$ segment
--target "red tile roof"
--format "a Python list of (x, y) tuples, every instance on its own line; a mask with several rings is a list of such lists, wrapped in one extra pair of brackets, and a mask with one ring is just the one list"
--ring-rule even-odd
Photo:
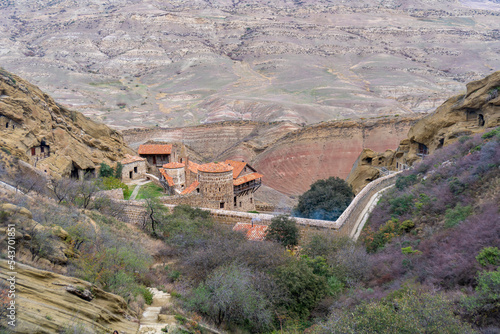
[(213, 163), (202, 164), (204, 165), (199, 165), (198, 170), (203, 172), (216, 173), (228, 172), (233, 170), (233, 167), (227, 164), (221, 162), (217, 163), (211, 162)]
[(121, 162), (122, 166), (123, 165), (139, 161), (144, 161), (147, 159), (136, 156), (132, 156), (128, 154), (126, 154), (124, 159)]
[(199, 182), (198, 181), (194, 181), (194, 182), (181, 192), (181, 196), (182, 195), (188, 194), (192, 192), (199, 186)]
[(238, 178), (233, 181), (234, 186), (237, 186), (253, 180), (259, 179), (259, 178), (263, 177), (263, 175), (255, 172), (254, 173), (243, 176)]
[(233, 228), (234, 231), (246, 231), (246, 237), (248, 240), (255, 241), (262, 241), (264, 240), (267, 233), (268, 226), (264, 225), (259, 225), (247, 223), (237, 223)]
[(172, 152), (172, 145), (170, 144), (143, 144), (145, 145), (140, 145), (138, 150), (138, 154), (151, 155), (158, 155), (171, 154)]
[(164, 163), (163, 168), (168, 169), (173, 169), (185, 167), (185, 164), (177, 162), (171, 162), (167, 164), (165, 164)]
[(159, 168), (159, 171), (161, 174), (166, 180), (169, 186), (173, 187), (175, 185), (172, 177), (167, 174), (163, 168)]
[(230, 165), (234, 168), (233, 171), (233, 179), (236, 179), (240, 174), (244, 168), (247, 164), (246, 162), (235, 161), (231, 160), (226, 160), (225, 163)]
[(196, 173), (198, 173), (198, 169), (200, 165), (191, 161), (188, 161), (188, 168), (191, 172)]

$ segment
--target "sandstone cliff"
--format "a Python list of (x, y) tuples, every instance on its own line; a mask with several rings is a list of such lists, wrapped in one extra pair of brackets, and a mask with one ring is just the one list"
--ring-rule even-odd
[(377, 153), (375, 146), (367, 145), (370, 149), (366, 149), (362, 152), (348, 178), (348, 182), (352, 185), (355, 192), (359, 192), (366, 184), (379, 176), (381, 166), (393, 170), (400, 170), (411, 166), (429, 154), (433, 153), (438, 149), (455, 141), (461, 136), (484, 132), (486, 128), (490, 128), (500, 125), (500, 70), (483, 79), (466, 84), (467, 90), (465, 94), (452, 97), (439, 107), (431, 114), (420, 120), (411, 127), (406, 138), (402, 140), (396, 151)]
[(91, 121), (80, 113), (65, 108), (59, 105), (50, 97), (35, 86), (16, 76), (0, 68), (0, 145), (3, 150), (43, 170), (53, 174), (66, 176), (81, 171), (93, 171), (97, 165), (102, 162), (111, 163), (121, 159), (127, 153), (132, 153), (123, 140), (120, 134), (104, 125)]
[[(83, 280), (33, 268), (29, 266), (17, 263), (15, 267), (16, 279), (15, 289), (16, 317), (17, 323), (12, 333), (69, 333), (86, 331), (84, 333), (111, 333), (114, 329), (122, 333), (135, 333), (138, 326), (132, 320), (135, 315), (131, 314), (123, 298), (104, 291)], [(7, 273), (11, 271), (6, 260), (0, 260), (0, 277), (4, 282), (11, 276)], [(83, 299), (67, 290), (77, 293), (88, 291), (94, 297), (90, 301)]]

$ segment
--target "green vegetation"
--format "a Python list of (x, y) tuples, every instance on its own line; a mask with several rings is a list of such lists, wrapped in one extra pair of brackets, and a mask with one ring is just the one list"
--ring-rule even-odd
[(166, 196), (163, 188), (151, 182), (141, 186), (137, 195), (136, 199), (143, 199), (154, 198), (162, 196)]
[(298, 245), (299, 239), (299, 231), (295, 220), (285, 215), (280, 215), (273, 218), (267, 232), (266, 239), (269, 240), (278, 242), (286, 248), (291, 248)]
[(496, 247), (484, 247), (476, 257), (476, 260), (483, 266), (493, 265), (496, 266), (500, 266), (500, 250)]
[(312, 184), (309, 190), (300, 196), (298, 204), (294, 211), (294, 215), (298, 217), (329, 220), (336, 220), (348, 206), (354, 197), (351, 187), (347, 183), (347, 182), (337, 177), (331, 177), (325, 180), (319, 180)]

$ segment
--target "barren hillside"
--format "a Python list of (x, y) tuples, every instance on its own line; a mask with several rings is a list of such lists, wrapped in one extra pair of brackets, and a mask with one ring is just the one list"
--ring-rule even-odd
[(69, 0), (47, 1), (8, 0), (0, 2), (0, 62), (5, 68), (30, 80), (63, 104), (116, 128), (195, 125), (200, 123), (227, 120), (290, 121), (298, 124), (356, 117), (366, 117), (431, 111), (448, 97), (460, 92), (463, 83), (483, 77), (500, 67), (500, 4), (489, 1), (379, 1), (369, 0), (350, 2), (337, 0), (209, 1), (161, 1), (155, 0), (79, 1)]

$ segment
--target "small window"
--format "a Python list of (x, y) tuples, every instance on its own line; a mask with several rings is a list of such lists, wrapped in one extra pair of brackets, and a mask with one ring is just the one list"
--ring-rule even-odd
[(221, 202), (220, 205), (220, 209), (224, 209), (224, 207), (225, 203), (223, 202)]
[(9, 127), (9, 123), (7, 121), (6, 123), (6, 128), (8, 128)]
[(253, 198), (250, 198), (250, 202), (252, 205), (253, 201)]
[(138, 172), (138, 168), (136, 167), (134, 167), (134, 173), (137, 173)]
[(242, 202), (240, 201), (239, 203), (239, 207), (242, 207)]
[(200, 189), (198, 188), (196, 189), (197, 193), (200, 193)]
[(234, 205), (236, 208), (237, 204), (237, 198), (235, 195), (234, 200)]
[(34, 156), (36, 155), (36, 148), (34, 147), (32, 148), (31, 149), (31, 155)]
[(132, 179), (133, 178), (133, 174), (131, 170), (129, 173), (129, 178)]

